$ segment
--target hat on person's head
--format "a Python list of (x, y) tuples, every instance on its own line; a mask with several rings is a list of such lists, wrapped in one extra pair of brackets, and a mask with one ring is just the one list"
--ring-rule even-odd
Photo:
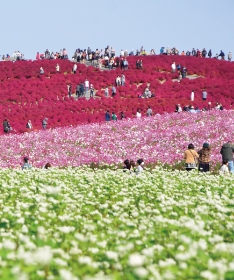
[(204, 144), (203, 142), (203, 148), (209, 148), (209, 143), (205, 142)]

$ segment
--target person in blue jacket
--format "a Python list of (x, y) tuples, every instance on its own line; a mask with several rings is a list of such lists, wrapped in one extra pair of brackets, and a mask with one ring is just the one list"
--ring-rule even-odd
[(106, 121), (110, 121), (111, 119), (111, 118), (109, 110), (107, 110), (105, 115), (105, 119)]

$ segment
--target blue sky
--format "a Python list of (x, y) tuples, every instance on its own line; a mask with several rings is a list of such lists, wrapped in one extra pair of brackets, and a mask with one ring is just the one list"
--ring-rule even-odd
[(180, 52), (190, 50), (194, 47), (212, 49), (213, 55), (222, 49), (226, 54), (230, 51), (234, 52), (234, 38), (233, 34), (234, 20), (233, 14), (234, 8), (234, 0), (170, 0), (164, 1), (160, 0), (97, 0), (69, 0), (65, 1), (57, 0), (43, 0), (39, 1), (29, 0), (3, 0), (1, 4), (1, 15), (0, 19), (2, 36), (0, 48), (0, 54), (11, 54), (18, 50), (24, 54), (26, 58), (34, 59), (37, 51), (41, 53), (47, 48), (52, 51), (58, 51), (62, 48), (66, 48), (70, 57), (78, 47), (85, 48), (89, 46), (93, 49), (104, 48), (108, 45), (114, 47), (118, 55), (121, 49), (135, 50), (143, 46), (149, 52), (153, 47), (158, 54), (161, 46), (177, 47)]

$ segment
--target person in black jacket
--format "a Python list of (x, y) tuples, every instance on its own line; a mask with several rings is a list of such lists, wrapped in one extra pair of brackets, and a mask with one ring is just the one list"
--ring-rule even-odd
[(211, 58), (212, 57), (212, 53), (211, 48), (208, 53), (208, 57)]
[(207, 53), (206, 49), (204, 48), (203, 47), (202, 53), (202, 57), (206, 57)]
[(222, 160), (226, 160), (228, 161), (228, 165), (230, 172), (234, 173), (233, 159), (234, 147), (234, 146), (233, 146), (231, 141), (229, 141), (223, 145), (220, 152), (222, 156)]

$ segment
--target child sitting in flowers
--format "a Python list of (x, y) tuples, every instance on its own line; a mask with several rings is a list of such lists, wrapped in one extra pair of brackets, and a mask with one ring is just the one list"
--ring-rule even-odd
[(137, 174), (142, 173), (140, 172), (144, 172), (143, 171), (144, 160), (141, 158), (137, 160), (137, 165), (138, 163), (137, 170)]
[(27, 161), (29, 161), (27, 157), (24, 157), (23, 162), (22, 169), (31, 169), (32, 167), (32, 165), (28, 163), (30, 162)]
[(228, 163), (228, 161), (227, 160), (223, 160), (223, 163), (221, 168), (220, 169), (219, 174), (221, 175), (225, 175), (229, 174)]

